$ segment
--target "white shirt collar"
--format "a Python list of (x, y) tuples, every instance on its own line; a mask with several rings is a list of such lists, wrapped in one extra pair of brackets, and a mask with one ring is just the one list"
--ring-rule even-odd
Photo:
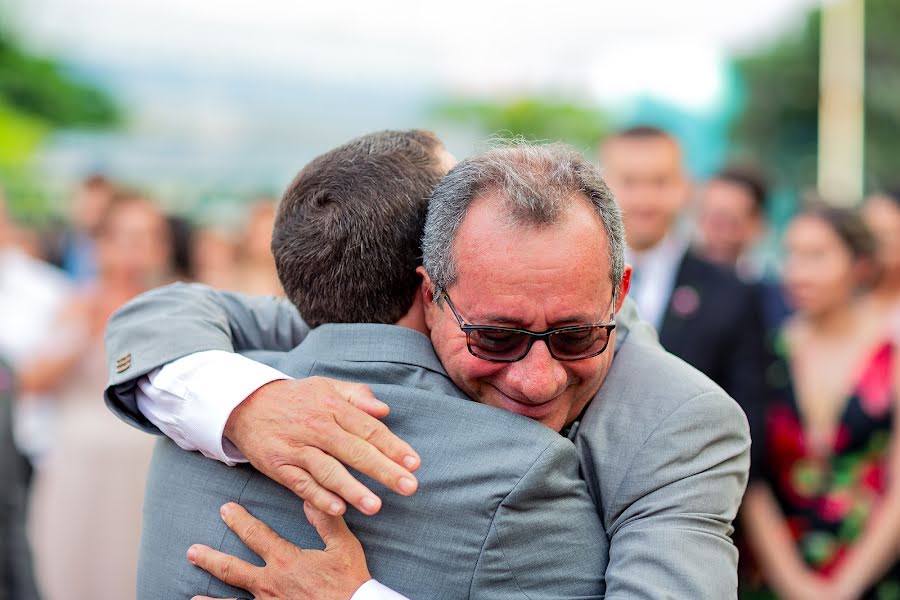
[(659, 330), (661, 326), (674, 286), (680, 264), (688, 247), (687, 241), (671, 232), (655, 246), (639, 253), (626, 248), (626, 261), (633, 266), (635, 271), (630, 295), (637, 305), (641, 316)]

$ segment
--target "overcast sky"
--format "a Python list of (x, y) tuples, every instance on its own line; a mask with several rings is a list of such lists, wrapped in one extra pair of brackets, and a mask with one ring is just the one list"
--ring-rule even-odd
[(9, 15), (25, 44), (60, 57), (109, 89), (128, 113), (128, 126), (106, 133), (61, 134), (49, 140), (39, 155), (47, 177), (69, 180), (96, 169), (145, 185), (205, 185), (228, 189), (248, 187), (280, 189), (309, 158), (362, 132), (386, 128), (432, 127), (460, 157), (473, 151), (483, 133), (431, 119), (433, 102), (451, 96), (495, 97), (550, 93), (599, 106), (619, 120), (627, 120), (637, 98), (653, 98), (699, 115), (721, 114), (729, 57), (763, 45), (797, 25), (817, 0), (457, 0), (443, 3), (405, 0), (0, 0), (0, 16)]
[(714, 101), (721, 88), (722, 65), (727, 56), (765, 42), (796, 22), (817, 0), (559, 0), (526, 3), (519, 0), (458, 0), (442, 3), (413, 0), (330, 0), (323, 2), (281, 0), (0, 0), (11, 4), (13, 16), (35, 45), (92, 64), (137, 69), (164, 66), (189, 72), (251, 72), (257, 76), (371, 83), (386, 86), (409, 83), (455, 92), (480, 94), (557, 89), (613, 104), (634, 95), (649, 94), (690, 107), (703, 107)]

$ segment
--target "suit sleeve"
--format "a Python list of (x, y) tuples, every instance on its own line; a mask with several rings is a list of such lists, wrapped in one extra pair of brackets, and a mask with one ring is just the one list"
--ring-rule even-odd
[(473, 578), (472, 596), (496, 599), (594, 599), (603, 597), (603, 573), (608, 545), (597, 511), (588, 493), (586, 484), (579, 478), (576, 453), (570, 442), (561, 437), (546, 448), (508, 496), (501, 502), (493, 520)]
[(198, 284), (177, 283), (144, 293), (114, 313), (107, 326), (105, 337), (109, 379), (104, 399), (111, 410), (128, 422), (148, 430), (156, 430), (138, 410), (136, 392), (138, 378), (174, 360), (197, 352), (211, 350), (235, 351), (258, 350), (287, 351), (300, 343), (309, 330), (293, 305), (286, 300), (273, 297), (257, 297), (218, 290)]
[(628, 474), (613, 497), (611, 511), (614, 516), (608, 524), (610, 539), (610, 559), (606, 577), (607, 599), (670, 598), (720, 599), (737, 597), (737, 551), (730, 538), (734, 519), (747, 483), (750, 440), (746, 418), (736, 403), (720, 391), (703, 393), (682, 405), (666, 418), (647, 439), (628, 467)]

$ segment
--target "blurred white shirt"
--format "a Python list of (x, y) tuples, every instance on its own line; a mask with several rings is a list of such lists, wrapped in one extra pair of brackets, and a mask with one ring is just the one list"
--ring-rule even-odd
[[(16, 248), (0, 248), (0, 357), (9, 362), (14, 370), (36, 357), (38, 352), (47, 350), (47, 342), (54, 336), (58, 315), (71, 297), (73, 288), (63, 272), (48, 264), (32, 258)], [(33, 396), (16, 403), (15, 416), (15, 441), (20, 450), (33, 461), (49, 449), (54, 439), (56, 407), (51, 397)]]
[(671, 232), (662, 241), (652, 248), (642, 252), (626, 249), (624, 260), (634, 268), (629, 295), (637, 305), (641, 317), (652, 324), (658, 332), (663, 321), (674, 287), (680, 265), (689, 245), (677, 235)]
[(53, 332), (57, 316), (72, 292), (72, 286), (61, 271), (50, 265), (32, 258), (17, 249), (0, 249), (0, 356), (11, 362), (14, 367), (32, 358)]

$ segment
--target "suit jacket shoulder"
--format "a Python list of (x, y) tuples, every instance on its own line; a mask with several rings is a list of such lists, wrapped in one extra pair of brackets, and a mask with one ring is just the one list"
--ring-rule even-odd
[[(605, 528), (610, 538), (610, 558), (606, 581), (609, 597), (664, 597), (721, 598), (735, 596), (737, 552), (728, 536), (746, 485), (749, 462), (749, 433), (743, 412), (722, 389), (697, 370), (653, 344), (629, 337), (619, 350), (600, 391), (586, 410), (576, 435), (576, 442), (595, 501), (600, 505)], [(671, 556), (659, 548), (679, 548)]]
[(629, 463), (651, 435), (669, 418), (687, 404), (701, 397), (711, 398), (710, 402), (739, 410), (736, 405), (719, 386), (700, 372), (658, 345), (636, 339), (632, 334), (617, 353), (599, 392), (588, 406), (578, 428), (576, 442), (588, 452), (592, 461), (600, 459), (604, 461), (602, 478), (588, 475), (605, 504), (611, 503), (613, 494), (630, 471)]

